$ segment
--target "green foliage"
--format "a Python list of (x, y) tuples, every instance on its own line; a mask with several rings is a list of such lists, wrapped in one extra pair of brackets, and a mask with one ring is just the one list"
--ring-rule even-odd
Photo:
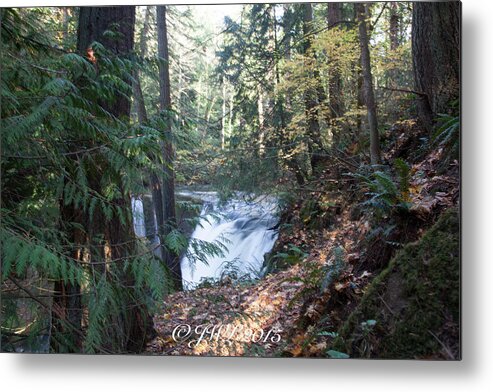
[[(132, 232), (130, 194), (142, 192), (142, 173), (157, 170), (156, 164), (160, 164), (162, 132), (155, 127), (129, 124), (128, 119), (118, 118), (111, 114), (111, 107), (120, 97), (129, 97), (133, 70), (140, 65), (130, 59), (114, 56), (96, 41), (92, 46), (96, 60), (95, 64), (81, 55), (58, 49), (58, 40), (43, 28), (44, 15), (38, 19), (38, 10), (3, 9), (2, 14), (2, 39), (1, 108), (2, 226), (0, 236), (2, 248), (2, 289), (17, 284), (29, 291), (27, 295), (39, 314), (34, 320), (18, 318), (14, 323), (12, 313), (22, 312), (23, 301), (12, 300), (10, 307), (2, 308), (2, 330), (25, 329), (31, 340), (52, 316), (44, 299), (36, 301), (37, 292), (28, 284), (36, 280), (39, 286), (51, 291), (55, 281), (80, 287), (82, 304), (87, 310), (87, 329), (77, 331), (65, 320), (59, 319), (64, 329), (83, 336), (83, 352), (122, 352), (125, 348), (126, 329), (138, 313), (143, 320), (155, 301), (162, 299), (168, 287), (167, 272)], [(125, 249), (114, 249), (120, 256), (104, 255), (105, 228), (123, 227), (129, 230), (119, 238), (129, 244)], [(64, 336), (54, 331), (51, 342), (58, 342), (61, 350), (78, 351), (77, 347), (69, 347)], [(180, 244), (179, 237), (169, 242), (176, 250)], [(135, 303), (143, 305), (130, 312), (126, 311)]]
[(278, 252), (275, 254), (270, 256), (267, 263), (267, 273), (274, 272), (280, 270), (282, 270), (299, 263), (305, 259), (309, 254), (298, 247), (292, 244), (288, 244), (286, 251), (282, 252)]
[(328, 357), (335, 359), (346, 359), (350, 358), (349, 355), (335, 350), (328, 350), (326, 353)]
[(300, 211), (300, 217), (306, 226), (312, 229), (321, 229), (329, 227), (334, 221), (334, 217), (337, 206), (335, 202), (331, 199), (329, 195), (325, 193), (322, 193), (316, 197), (310, 197), (304, 201)]
[(363, 206), (369, 206), (379, 216), (393, 212), (395, 210), (402, 210), (406, 211), (410, 208), (409, 197), (410, 168), (404, 160), (397, 158), (394, 162), (397, 180), (395, 180), (389, 171), (378, 170), (376, 171), (370, 171), (364, 174), (360, 173), (348, 174), (352, 177), (358, 180), (360, 189), (363, 190), (367, 199), (363, 202)]
[(434, 144), (443, 148), (447, 157), (447, 160), (459, 158), (460, 148), (460, 117), (443, 114), (439, 116), (439, 125), (433, 134), (432, 140)]
[(321, 291), (325, 291), (335, 280), (340, 275), (343, 270), (345, 266), (344, 253), (344, 249), (340, 247), (336, 247), (333, 251), (333, 257), (331, 261), (324, 266), (323, 273), (324, 275), (321, 281), (320, 286)]
[(175, 255), (179, 255), (186, 250), (188, 243), (188, 239), (183, 233), (176, 229), (174, 229), (165, 237), (165, 243), (166, 247), (172, 251)]
[(241, 261), (237, 258), (232, 260), (227, 260), (223, 262), (220, 268), (219, 282), (232, 284), (244, 286), (252, 285), (261, 277), (261, 273), (252, 268), (248, 269), (245, 271), (243, 270)]
[(410, 168), (408, 164), (401, 158), (394, 159), (394, 166), (397, 176), (399, 184), (400, 198), (403, 200), (408, 201), (409, 197), (410, 179), (411, 179)]
[[(360, 101), (361, 87), (358, 75), (360, 52), (357, 29), (353, 23), (340, 23), (327, 29), (325, 4), (312, 4), (314, 16), (310, 26), (305, 26), (303, 6), (297, 5), (254, 4), (243, 7), (241, 23), (229, 19), (225, 21), (224, 41), (218, 53), (219, 63), (216, 71), (224, 78), (219, 82), (227, 87), (229, 97), (233, 96), (233, 100), (226, 102), (226, 108), (234, 108), (226, 134), (226, 145), (212, 165), (217, 183), (225, 187), (239, 187), (250, 190), (280, 183), (279, 178), (296, 179), (299, 184), (313, 175), (310, 159), (314, 149), (325, 155), (332, 149), (363, 148), (367, 140), (361, 136), (363, 129), (362, 118), (364, 111)], [(406, 28), (410, 23), (410, 9), (398, 7), (401, 26), (398, 48), (389, 48), (387, 6), (374, 4), (372, 32), (378, 36), (372, 44), (372, 72), (383, 88), (375, 86), (380, 109), (379, 117), (390, 123), (409, 108), (409, 97), (399, 95), (389, 100), (389, 87), (413, 85), (410, 37)], [(307, 95), (314, 100), (311, 111), (320, 130), (319, 136), (310, 134), (306, 106)], [(336, 111), (329, 98), (337, 81), (340, 104)], [(350, 6), (341, 5), (346, 19), (354, 13)], [(304, 28), (309, 28), (314, 32), (306, 38)], [(375, 15), (387, 15), (381, 19)]]
[(321, 267), (320, 263), (312, 261), (305, 261), (304, 268), (308, 269), (307, 270), (303, 277), (297, 277), (289, 278), (288, 281), (302, 282), (303, 284), (302, 288), (293, 298), (290, 302), (292, 305), (297, 299), (312, 295), (318, 295), (331, 286), (343, 271), (345, 267), (344, 250), (342, 247), (337, 247), (333, 249), (331, 257)]
[(223, 257), (228, 248), (227, 246), (228, 242), (226, 238), (220, 238), (212, 242), (201, 240), (192, 237), (189, 241), (189, 245), (185, 254), (192, 264), (192, 268), (197, 262), (199, 262), (209, 265), (207, 259), (210, 257)]

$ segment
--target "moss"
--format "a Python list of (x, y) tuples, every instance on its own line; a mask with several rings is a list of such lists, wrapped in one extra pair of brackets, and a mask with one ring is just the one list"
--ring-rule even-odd
[[(359, 305), (351, 314), (339, 330), (339, 337), (334, 343), (334, 349), (346, 352), (353, 357), (394, 358), (459, 358), (460, 286), (460, 240), (459, 217), (457, 209), (450, 209), (442, 215), (432, 228), (427, 231), (418, 242), (406, 245), (392, 260), (387, 268), (376, 277), (367, 290)], [(376, 324), (370, 323), (364, 323), (368, 320), (376, 320)]]

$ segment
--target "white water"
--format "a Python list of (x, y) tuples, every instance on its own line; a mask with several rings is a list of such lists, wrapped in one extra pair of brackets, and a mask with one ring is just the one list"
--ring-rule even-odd
[(204, 278), (220, 278), (225, 269), (233, 270), (239, 275), (261, 273), (264, 255), (271, 250), (277, 237), (277, 232), (269, 229), (276, 225), (278, 219), (275, 215), (276, 205), (274, 198), (260, 197), (250, 201), (235, 199), (229, 201), (225, 204), (220, 204), (215, 192), (181, 192), (182, 195), (201, 199), (204, 204), (200, 215), (201, 219), (190, 238), (210, 242), (218, 241), (227, 247), (222, 256), (207, 256), (207, 264), (195, 259), (191, 246), (181, 261), (183, 279), (185, 287), (191, 288), (197, 284)]
[(135, 234), (139, 237), (146, 237), (146, 231), (144, 218), (144, 214), (143, 203), (141, 199), (137, 199), (132, 197), (131, 201), (132, 203), (132, 211), (134, 228)]
[[(159, 246), (160, 242), (159, 238), (157, 235), (157, 222), (155, 214), (153, 212), (154, 228), (153, 233), (147, 233), (146, 228), (144, 214), (144, 209), (142, 200), (139, 196), (139, 198), (132, 197), (131, 201), (132, 207), (132, 211), (134, 231), (137, 237), (143, 238), (147, 236), (152, 237), (150, 241), (150, 248), (153, 249), (153, 252), (157, 257), (162, 258), (161, 249)], [(149, 197), (148, 195), (143, 197)]]
[[(218, 242), (226, 247), (222, 255), (212, 255), (206, 256), (206, 264), (198, 259), (191, 245), (181, 260), (181, 264), (184, 287), (191, 289), (205, 278), (219, 279), (225, 270), (235, 271), (237, 275), (259, 274), (262, 268), (264, 255), (271, 250), (277, 238), (277, 232), (269, 229), (276, 225), (278, 220), (275, 214), (277, 206), (275, 199), (268, 197), (259, 197), (249, 201), (239, 198), (230, 200), (224, 204), (220, 204), (216, 192), (177, 192), (177, 198), (181, 196), (197, 199), (204, 203), (200, 215), (200, 222), (191, 235), (191, 241), (198, 240), (211, 243)], [(133, 198), (132, 203), (134, 218), (134, 228), (137, 235), (141, 237), (145, 236), (145, 228), (143, 216), (143, 206), (141, 201)]]

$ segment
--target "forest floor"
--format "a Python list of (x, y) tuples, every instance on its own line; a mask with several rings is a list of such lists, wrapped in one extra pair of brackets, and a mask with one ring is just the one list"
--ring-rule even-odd
[[(359, 222), (350, 222), (345, 216), (341, 216), (339, 229), (335, 231), (324, 231), (318, 239), (311, 237), (311, 233), (301, 231), (297, 233), (298, 240), (313, 244), (313, 250), (305, 260), (282, 271), (270, 274), (253, 285), (240, 285), (227, 282), (217, 286), (176, 293), (167, 297), (160, 314), (155, 317), (155, 326), (159, 335), (149, 346), (149, 352), (176, 355), (216, 355), (227, 356), (250, 355), (275, 356), (288, 354), (295, 355), (301, 354), (298, 347), (290, 347), (286, 344), (288, 336), (292, 334), (298, 320), (303, 316), (315, 316), (318, 312), (315, 306), (305, 306), (307, 294), (316, 289), (317, 273), (326, 263), (330, 249), (334, 243), (340, 243), (347, 249), (354, 247), (354, 232), (364, 233), (366, 227)], [(191, 332), (181, 341), (173, 338), (173, 330), (179, 326), (190, 326)], [(367, 282), (370, 274), (364, 272), (358, 276), (351, 276), (351, 282), (362, 289)], [(311, 355), (323, 349), (320, 345), (315, 348), (309, 347)], [(346, 284), (341, 282), (341, 288)], [(203, 330), (209, 325), (209, 330)]]
[[(175, 293), (167, 297), (154, 321), (157, 337), (149, 343), (146, 351), (151, 354), (172, 355), (233, 356), (298, 356), (321, 357), (332, 356), (328, 351), (340, 327), (358, 305), (373, 280), (389, 262), (402, 243), (416, 241), (437, 219), (442, 212), (458, 204), (459, 192), (459, 169), (457, 161), (450, 161), (444, 171), (438, 169), (443, 162), (444, 151), (440, 149), (428, 153), (411, 163), (409, 187), (409, 220), (413, 226), (399, 236), (400, 245), (374, 238), (375, 225), (368, 213), (354, 214), (361, 201), (348, 196), (349, 188), (334, 192), (334, 187), (327, 188), (334, 178), (331, 170), (327, 169), (310, 188), (315, 190), (300, 197), (289, 210), (289, 229), (281, 230), (274, 250), (285, 255), (285, 264), (254, 283), (235, 283), (227, 279), (215, 286)], [(393, 130), (392, 140), (384, 156), (390, 161), (401, 155), (403, 150), (409, 151), (408, 141), (417, 139), (414, 124), (402, 124)], [(313, 216), (306, 216), (306, 206), (315, 200), (319, 200), (329, 199), (330, 222), (310, 222)], [(317, 211), (319, 218), (324, 212)]]

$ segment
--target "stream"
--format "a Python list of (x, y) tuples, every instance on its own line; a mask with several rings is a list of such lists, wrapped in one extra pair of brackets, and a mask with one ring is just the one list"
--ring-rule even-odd
[[(240, 194), (226, 202), (221, 202), (216, 192), (183, 190), (176, 193), (177, 201), (184, 200), (192, 200), (202, 205), (198, 223), (190, 234), (189, 245), (187, 250), (181, 258), (181, 263), (183, 282), (185, 289), (192, 289), (203, 280), (212, 279), (219, 279), (226, 274), (241, 277), (258, 277), (262, 275), (262, 270), (265, 254), (271, 251), (277, 237), (277, 231), (272, 228), (278, 223), (277, 210), (277, 200), (270, 196), (261, 196), (254, 198), (249, 198), (244, 195)], [(133, 198), (132, 203), (134, 218), (134, 229), (137, 235), (143, 238), (146, 234), (146, 226), (144, 220), (144, 209), (142, 200)], [(219, 245), (223, 249), (221, 254), (203, 254), (203, 258), (198, 256), (192, 244), (202, 242)], [(159, 240), (156, 235), (150, 244), (157, 244)]]

